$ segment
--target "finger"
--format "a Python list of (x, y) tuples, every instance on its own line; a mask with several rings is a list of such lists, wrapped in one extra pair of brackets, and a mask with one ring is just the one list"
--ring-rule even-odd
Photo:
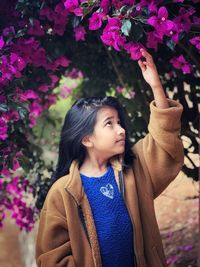
[(142, 63), (142, 60), (138, 60), (138, 63), (142, 71), (142, 72), (146, 70), (146, 67), (143, 61)]
[(152, 58), (151, 54), (150, 54), (144, 49), (140, 49), (142, 56), (144, 56), (146, 59), (147, 60), (150, 62), (153, 62), (153, 58)]

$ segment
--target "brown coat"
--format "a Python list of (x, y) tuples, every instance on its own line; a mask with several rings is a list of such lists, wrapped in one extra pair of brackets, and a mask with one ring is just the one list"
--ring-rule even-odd
[[(169, 184), (175, 178), (182, 168), (184, 160), (184, 154), (183, 145), (180, 137), (181, 117), (183, 106), (175, 100), (167, 99), (170, 107), (162, 109), (155, 106), (155, 99), (150, 104), (150, 118), (148, 128), (148, 134), (137, 142), (132, 148), (136, 157), (132, 166), (123, 175), (121, 166), (122, 155), (119, 159), (114, 156), (110, 161), (113, 167), (118, 186), (123, 195), (133, 224), (134, 232), (133, 238), (137, 267), (162, 267), (167, 266), (159, 230), (155, 215), (154, 206), (154, 200)], [(38, 267), (102, 267), (99, 245), (91, 208), (81, 182), (78, 166), (78, 162), (74, 160), (71, 165), (69, 174), (60, 178), (53, 184), (48, 193), (43, 207), (40, 214), (40, 218), (36, 244), (36, 261)], [(83, 217), (83, 225), (80, 217), (82, 211)]]

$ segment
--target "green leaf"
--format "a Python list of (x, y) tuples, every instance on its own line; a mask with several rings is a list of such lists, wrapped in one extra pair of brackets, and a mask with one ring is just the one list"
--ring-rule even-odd
[(73, 28), (77, 27), (79, 25), (80, 21), (80, 19), (76, 16), (75, 15), (72, 19), (72, 24)]
[(147, 7), (143, 7), (142, 9), (144, 13), (148, 16), (150, 15), (150, 12), (148, 8)]
[(0, 110), (1, 112), (5, 112), (9, 110), (7, 105), (3, 103), (1, 104), (0, 105)]
[(33, 27), (34, 22), (33, 24), (33, 17), (30, 17), (29, 20), (30, 23)]
[(129, 36), (129, 35), (131, 28), (132, 24), (131, 24), (130, 20), (126, 20), (121, 23), (123, 23), (121, 29), (124, 35)]
[(141, 26), (139, 25), (141, 24), (134, 24), (132, 25), (131, 36), (135, 42), (139, 41), (143, 36), (143, 30)]
[(166, 44), (173, 52), (176, 44), (173, 42), (173, 40), (172, 39), (168, 39), (166, 42)]
[(21, 107), (17, 107), (18, 112), (20, 116), (20, 117), (22, 120), (27, 116), (28, 112), (25, 108)]

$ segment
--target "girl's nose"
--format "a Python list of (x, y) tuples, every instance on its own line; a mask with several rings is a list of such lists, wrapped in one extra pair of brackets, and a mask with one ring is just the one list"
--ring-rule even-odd
[(125, 129), (120, 126), (119, 125), (118, 134), (119, 135), (123, 135), (121, 134), (125, 135)]

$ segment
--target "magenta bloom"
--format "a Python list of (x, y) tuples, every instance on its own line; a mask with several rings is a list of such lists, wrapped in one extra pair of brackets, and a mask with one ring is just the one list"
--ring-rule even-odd
[(39, 12), (40, 18), (42, 19), (46, 17), (49, 21), (53, 21), (53, 12), (49, 7), (46, 7), (42, 8)]
[(79, 5), (79, 4), (78, 0), (66, 0), (64, 3), (65, 8), (69, 11), (71, 12), (75, 11), (73, 10), (76, 9)]
[[(58, 66), (67, 67), (70, 63), (71, 61), (67, 58), (64, 56), (60, 56), (62, 57), (57, 58), (55, 62), (56, 66)], [(57, 83), (58, 77), (54, 75), (56, 77), (52, 77), (52, 78), (54, 82), (54, 78), (55, 79)]]
[(200, 36), (196, 37), (195, 37), (189, 40), (189, 42), (195, 46), (199, 51), (200, 49)]
[(5, 36), (9, 36), (10, 34), (13, 35), (15, 34), (15, 28), (12, 26), (10, 26), (3, 29), (3, 35)]
[(76, 16), (82, 16), (83, 14), (83, 8), (79, 7), (79, 3), (78, 0), (66, 0), (64, 3), (64, 5), (67, 11), (68, 10), (69, 12), (73, 12)]
[(135, 1), (136, 0), (125, 0), (121, 1), (117, 0), (112, 0), (112, 4), (116, 9), (120, 9), (122, 6), (127, 5), (133, 5)]
[(43, 36), (45, 32), (44, 31), (43, 27), (40, 25), (40, 21), (38, 20), (34, 20), (33, 25), (30, 26), (28, 30), (28, 34), (30, 35)]
[(177, 44), (179, 41), (179, 34), (180, 30), (177, 24), (173, 22), (172, 27), (171, 29), (166, 32), (166, 35), (172, 38), (173, 41)]
[(8, 127), (6, 123), (3, 119), (0, 119), (0, 140), (5, 140), (6, 139), (8, 135), (7, 134)]
[(0, 49), (2, 49), (5, 43), (2, 36), (0, 36)]
[(186, 61), (183, 55), (178, 56), (180, 57), (175, 57), (170, 60), (170, 63), (175, 67), (173, 68), (180, 69), (182, 70), (184, 74), (189, 73), (191, 73), (192, 68), (190, 64)]
[(108, 12), (110, 8), (110, 0), (101, 0), (100, 5), (100, 6), (103, 10), (104, 15), (105, 14), (108, 14)]
[(106, 26), (103, 31), (103, 33), (100, 37), (101, 39), (106, 45), (113, 46), (116, 51), (120, 51), (120, 46), (124, 46), (125, 41), (126, 41), (125, 37), (121, 36), (121, 21), (117, 18), (110, 18), (108, 19), (108, 23)]
[(80, 40), (85, 41), (85, 38), (86, 32), (83, 26), (82, 25), (78, 25), (80, 26), (74, 28), (74, 34), (76, 41), (82, 41)]
[(24, 99), (28, 100), (26, 99), (38, 99), (39, 97), (39, 95), (35, 92), (34, 91), (29, 89), (30, 90), (25, 91), (22, 95), (24, 98)]
[(142, 56), (140, 49), (145, 47), (140, 44), (132, 41), (129, 42), (124, 45), (124, 48), (127, 52), (131, 54), (131, 59), (136, 60), (140, 59)]
[(159, 46), (157, 45), (162, 43), (162, 39), (157, 34), (155, 31), (151, 31), (153, 32), (148, 32), (147, 35), (147, 44), (146, 44), (148, 48), (153, 48), (156, 52), (158, 48), (158, 47)]
[(96, 30), (100, 28), (101, 28), (102, 24), (102, 20), (105, 16), (105, 15), (99, 12), (94, 12), (90, 18), (89, 19), (89, 29), (92, 30)]
[(189, 17), (194, 13), (195, 13), (196, 10), (193, 8), (186, 9), (182, 7), (181, 7), (179, 11), (179, 15), (174, 19), (174, 21), (178, 26), (180, 30), (180, 31), (184, 31), (188, 32), (190, 30), (191, 26), (191, 19)]
[(160, 37), (162, 39), (164, 34), (172, 29), (174, 23), (170, 20), (168, 20), (168, 12), (166, 8), (164, 7), (160, 7), (158, 11), (158, 12), (157, 16), (151, 16), (147, 21), (148, 24), (152, 26), (156, 29), (157, 33)]
[(82, 71), (78, 70), (74, 68), (68, 73), (66, 73), (66, 76), (71, 78), (72, 79), (83, 78), (84, 75), (83, 75)]

